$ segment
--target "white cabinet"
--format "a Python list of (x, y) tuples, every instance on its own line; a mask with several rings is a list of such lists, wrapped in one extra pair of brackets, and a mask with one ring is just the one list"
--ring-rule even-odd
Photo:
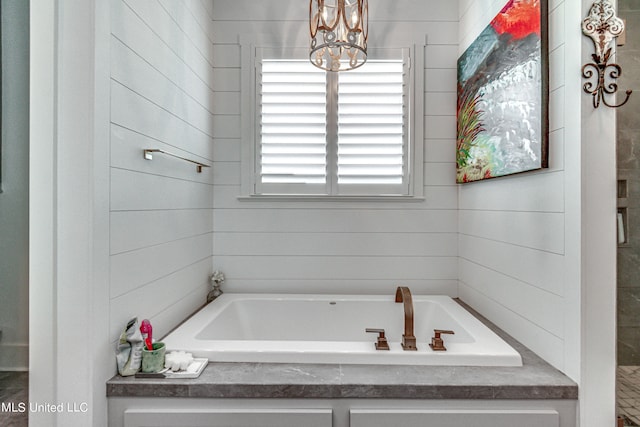
[(351, 409), (350, 414), (350, 427), (433, 427), (446, 426), (451, 427), (559, 427), (559, 413), (554, 410), (433, 410), (391, 410)]
[(240, 408), (234, 409), (167, 409), (127, 409), (124, 413), (124, 427), (145, 427), (149, 426), (160, 427), (271, 427), (332, 427), (332, 411), (328, 409), (244, 409)]
[(249, 398), (111, 397), (109, 401), (109, 427), (318, 427), (577, 427), (577, 409), (575, 400), (502, 400), (392, 399), (298, 399), (276, 398), (257, 399)]

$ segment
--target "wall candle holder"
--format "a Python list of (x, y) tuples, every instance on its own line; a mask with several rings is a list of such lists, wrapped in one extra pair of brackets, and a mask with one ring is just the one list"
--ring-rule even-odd
[(598, 108), (601, 102), (608, 107), (617, 108), (627, 103), (633, 91), (627, 89), (625, 101), (615, 106), (606, 101), (606, 96), (616, 94), (618, 87), (614, 80), (622, 74), (622, 68), (617, 63), (609, 63), (612, 52), (611, 42), (623, 33), (625, 28), (623, 20), (616, 16), (614, 6), (607, 0), (597, 0), (591, 7), (588, 16), (582, 23), (582, 30), (585, 35), (591, 37), (594, 43), (596, 52), (592, 56), (594, 62), (585, 64), (582, 68), (583, 78), (591, 79), (582, 86), (585, 92), (592, 95), (594, 108)]

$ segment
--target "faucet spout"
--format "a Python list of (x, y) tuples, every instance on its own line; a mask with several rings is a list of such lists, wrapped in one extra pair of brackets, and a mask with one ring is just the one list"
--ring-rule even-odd
[(395, 300), (396, 304), (402, 302), (404, 305), (404, 332), (402, 336), (402, 346), (404, 350), (414, 351), (417, 350), (416, 343), (416, 338), (414, 335), (414, 315), (412, 297), (411, 293), (408, 287), (399, 286), (396, 291)]

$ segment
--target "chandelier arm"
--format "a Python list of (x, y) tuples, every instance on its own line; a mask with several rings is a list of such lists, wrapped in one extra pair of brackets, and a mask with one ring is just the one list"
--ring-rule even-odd
[[(357, 19), (353, 27), (351, 26), (348, 18), (346, 12), (346, 6), (344, 2), (349, 0), (342, 0), (344, 9), (342, 14), (343, 16), (343, 21), (347, 29), (351, 32), (360, 32), (360, 29), (362, 17), (362, 2), (358, 1), (356, 2), (357, 12)], [(351, 4), (350, 7), (354, 7)]]
[(338, 0), (335, 16), (333, 21), (330, 25), (327, 21), (329, 14), (324, 12), (332, 6), (326, 6), (325, 0), (318, 0), (318, 9), (322, 24), (319, 28), (326, 31), (334, 31), (338, 25), (340, 21), (340, 17), (344, 8), (344, 0)]
[[(315, 1), (311, 0), (309, 4), (309, 24), (310, 22), (309, 28), (310, 36), (313, 40), (317, 33), (320, 17), (319, 10), (318, 8), (314, 16), (313, 9), (314, 2)], [(315, 2), (316, 6), (319, 4)]]

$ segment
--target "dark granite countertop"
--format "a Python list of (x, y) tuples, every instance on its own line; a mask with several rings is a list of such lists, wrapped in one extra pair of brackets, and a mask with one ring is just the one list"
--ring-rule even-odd
[(578, 399), (578, 387), (573, 381), (541, 359), (534, 353), (470, 309), (464, 306), (521, 353), (523, 367), (475, 367), (367, 365), (327, 364), (225, 363), (210, 362), (198, 379), (148, 379), (115, 376), (107, 382), (107, 397), (182, 397), (205, 398), (365, 398), (410, 399)]

